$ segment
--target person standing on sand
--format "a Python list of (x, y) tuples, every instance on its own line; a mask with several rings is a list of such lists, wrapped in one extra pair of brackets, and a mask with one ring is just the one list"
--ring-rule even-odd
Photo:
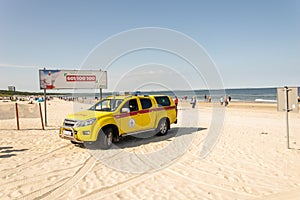
[(205, 93), (204, 99), (206, 103), (207, 100), (207, 95)]
[(212, 99), (211, 96), (208, 96), (208, 102), (210, 103)]
[(196, 102), (197, 101), (195, 95), (194, 98), (193, 96), (191, 100), (192, 108), (195, 108)]
[(221, 97), (220, 100), (220, 104), (222, 107), (223, 103), (223, 97)]
[(177, 110), (178, 103), (178, 99), (176, 95), (174, 101), (176, 108)]
[(225, 95), (224, 102), (224, 103), (225, 108), (228, 104), (228, 100), (226, 96)]

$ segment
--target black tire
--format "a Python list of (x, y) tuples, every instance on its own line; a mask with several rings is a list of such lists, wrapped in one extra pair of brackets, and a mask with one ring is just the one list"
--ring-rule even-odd
[(157, 135), (161, 136), (166, 135), (169, 129), (169, 123), (167, 119), (161, 119), (158, 125), (157, 130)]
[(84, 143), (80, 143), (73, 141), (71, 141), (72, 145), (73, 143), (74, 145), (82, 148), (85, 147)]
[(81, 144), (83, 143), (79, 143), (74, 141), (70, 141), (71, 143), (77, 145), (77, 144)]
[(114, 133), (112, 128), (106, 128), (104, 129), (102, 131), (102, 129), (99, 131), (98, 136), (96, 143), (96, 146), (101, 149), (109, 149), (112, 145), (113, 141)]

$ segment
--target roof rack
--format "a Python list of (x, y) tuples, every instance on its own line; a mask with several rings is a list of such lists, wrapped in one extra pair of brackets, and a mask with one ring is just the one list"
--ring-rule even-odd
[(140, 96), (149, 97), (149, 94), (142, 94), (142, 92), (140, 91), (136, 91), (135, 93), (134, 91), (134, 96)]

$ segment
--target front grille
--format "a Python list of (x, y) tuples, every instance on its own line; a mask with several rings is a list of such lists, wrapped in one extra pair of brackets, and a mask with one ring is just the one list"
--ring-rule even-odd
[(75, 120), (65, 119), (64, 122), (64, 126), (71, 127), (73, 127), (77, 121)]

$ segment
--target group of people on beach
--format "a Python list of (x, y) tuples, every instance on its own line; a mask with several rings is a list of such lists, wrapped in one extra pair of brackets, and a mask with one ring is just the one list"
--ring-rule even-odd
[[(226, 95), (223, 99), (223, 97), (220, 98), (220, 105), (223, 106), (228, 106), (228, 105), (231, 100), (231, 96), (229, 94), (228, 98)], [(192, 106), (192, 108), (195, 108), (197, 101), (196, 95), (195, 97), (194, 95), (191, 99), (190, 103)], [(211, 96), (207, 96), (206, 93), (204, 97), (204, 102), (211, 102), (212, 100)], [(177, 108), (178, 102), (178, 97), (176, 96), (175, 95), (174, 102)], [(187, 100), (187, 96), (182, 97), (181, 101)]]
[[(192, 104), (192, 108), (195, 108), (197, 100), (195, 96), (193, 96), (190, 103)], [(179, 101), (177, 96), (175, 96), (175, 98), (173, 100), (175, 104), (175, 105), (177, 109), (178, 104), (178, 100)], [(181, 99), (183, 100), (187, 100), (187, 96), (185, 96)]]
[(231, 100), (231, 96), (226, 97), (225, 95), (224, 99), (222, 96), (220, 99), (220, 105), (222, 106), (224, 106), (222, 105), (227, 106)]
[[(42, 96), (24, 96), (12, 95), (14, 96), (5, 97), (1, 97), (0, 100), (2, 100), (4, 102), (14, 102), (18, 101), (29, 102), (27, 103), (32, 104), (36, 101), (37, 102), (42, 102), (44, 101), (44, 97)], [(47, 97), (47, 100), (49, 100), (53, 99), (53, 97)]]
[(212, 99), (211, 96), (207, 96), (205, 93), (204, 97), (204, 101), (207, 102), (211, 102)]

